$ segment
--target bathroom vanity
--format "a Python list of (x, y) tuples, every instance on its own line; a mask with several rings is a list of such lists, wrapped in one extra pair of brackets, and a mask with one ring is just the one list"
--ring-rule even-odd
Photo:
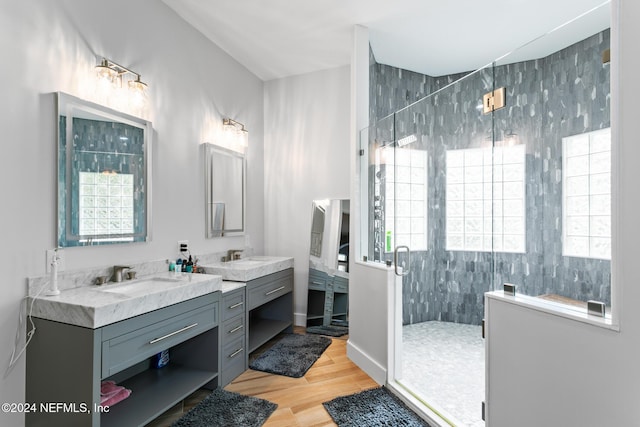
[[(199, 388), (214, 389), (227, 384), (247, 369), (249, 354), (279, 333), (293, 328), (293, 258), (251, 257), (246, 259), (204, 267), (207, 274), (179, 274), (165, 272), (117, 284), (85, 285), (63, 290), (60, 295), (35, 297), (32, 315), (36, 330), (26, 352), (26, 402), (33, 405), (33, 410), (26, 413), (26, 426), (143, 426)], [(108, 379), (132, 391), (128, 398), (110, 407), (101, 408), (100, 383)], [(170, 363), (162, 368), (154, 368), (154, 357), (164, 350), (169, 350)], [(30, 295), (36, 295), (36, 290), (30, 288)]]
[(222, 333), (222, 373), (221, 384), (223, 387), (248, 368), (248, 355), (281, 332), (292, 332), (293, 322), (293, 258), (283, 257), (250, 257), (240, 260), (201, 266), (206, 273), (220, 275), (224, 280), (222, 301), (223, 324)]
[[(39, 298), (34, 305), (34, 322), (37, 329), (27, 349), (26, 400), (35, 409), (26, 413), (26, 426), (143, 426), (200, 387), (217, 388), (220, 380), (219, 336), (221, 281), (219, 276), (183, 275), (180, 279), (164, 276), (121, 284), (88, 287), (63, 291), (59, 296)], [(100, 387), (103, 380), (111, 380), (133, 391), (128, 398), (109, 408), (100, 408)], [(157, 369), (153, 367), (153, 357), (167, 348), (171, 359), (167, 366)]]

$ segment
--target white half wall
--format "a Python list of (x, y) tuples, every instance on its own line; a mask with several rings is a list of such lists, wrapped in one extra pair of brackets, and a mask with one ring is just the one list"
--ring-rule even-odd
[(349, 107), (350, 93), (349, 66), (270, 81), (265, 83), (264, 97), (265, 101), (265, 173), (264, 194), (265, 208), (264, 221), (266, 254), (274, 256), (291, 256), (295, 257), (294, 272), (294, 302), (295, 324), (306, 325), (307, 291), (312, 211), (312, 201), (316, 199), (349, 199), (350, 183), (350, 134)]
[[(209, 253), (244, 246), (244, 237), (205, 240), (203, 162), (199, 145), (204, 142), (215, 142), (221, 130), (222, 117), (230, 117), (244, 123), (249, 131), (248, 168), (248, 231), (250, 242), (259, 253), (263, 251), (264, 232), (263, 105), (263, 82), (187, 24), (162, 2), (153, 0), (114, 0), (107, 2), (68, 0), (31, 0), (27, 2), (3, 1), (0, 6), (0, 49), (2, 60), (0, 79), (4, 84), (0, 116), (1, 139), (0, 175), (3, 191), (0, 215), (0, 256), (5, 266), (0, 283), (0, 365), (3, 374), (8, 365), (18, 323), (19, 304), (26, 294), (26, 277), (45, 275), (45, 250), (56, 247), (56, 111), (52, 92), (61, 91), (95, 102), (103, 102), (112, 107), (126, 107), (111, 95), (100, 97), (96, 87), (95, 68), (97, 55), (106, 57), (138, 72), (149, 86), (149, 104), (138, 113), (153, 122), (152, 240), (147, 243), (64, 249), (67, 270), (171, 258), (179, 256), (177, 240), (189, 239), (192, 253)], [(0, 379), (0, 402), (24, 402), (25, 370), (23, 357), (9, 375)], [(0, 413), (0, 426), (18, 426), (23, 424), (23, 415)]]
[(382, 385), (387, 381), (388, 359), (388, 341), (390, 308), (389, 303), (389, 291), (396, 279), (394, 269), (383, 264), (365, 263), (357, 262), (351, 264), (349, 295), (349, 337), (347, 345), (347, 356), (378, 383)]

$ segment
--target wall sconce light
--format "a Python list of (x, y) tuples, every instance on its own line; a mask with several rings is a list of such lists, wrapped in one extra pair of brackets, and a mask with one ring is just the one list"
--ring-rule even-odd
[(121, 88), (123, 85), (123, 80), (126, 75), (130, 75), (134, 78), (128, 81), (128, 87), (138, 96), (146, 96), (147, 84), (141, 81), (141, 75), (104, 57), (96, 67), (96, 72), (99, 79), (114, 84), (120, 83), (119, 84)]
[(248, 130), (246, 130), (244, 124), (241, 123), (229, 118), (223, 118), (223, 128), (225, 141), (227, 146), (239, 146), (244, 150), (248, 145)]

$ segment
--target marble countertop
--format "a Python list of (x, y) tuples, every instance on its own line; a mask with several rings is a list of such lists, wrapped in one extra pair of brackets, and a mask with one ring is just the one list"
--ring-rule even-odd
[(242, 282), (232, 281), (223, 280), (225, 281), (222, 281), (221, 290), (223, 294), (227, 293), (246, 286), (246, 283)]
[(325, 265), (324, 264), (313, 259), (310, 260), (309, 268), (326, 273), (330, 277), (337, 276), (342, 277), (348, 279), (349, 277), (349, 273), (344, 271), (333, 268), (330, 268)]
[(47, 296), (29, 297), (29, 305), (33, 301), (32, 315), (36, 317), (94, 329), (190, 299), (221, 290), (223, 287), (220, 275), (163, 272), (132, 280), (98, 286), (92, 285), (63, 290), (56, 296)]
[(245, 282), (290, 268), (293, 268), (294, 259), (290, 257), (260, 256), (252, 256), (238, 260), (227, 262), (214, 263), (206, 265), (198, 265), (208, 274), (214, 274), (222, 276), (223, 280), (230, 281)]

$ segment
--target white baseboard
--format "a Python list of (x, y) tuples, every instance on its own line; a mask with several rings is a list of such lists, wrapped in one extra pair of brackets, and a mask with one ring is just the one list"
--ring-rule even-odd
[(387, 373), (386, 369), (354, 344), (351, 340), (348, 340), (347, 345), (347, 356), (376, 382), (383, 386), (386, 382)]
[(307, 317), (306, 313), (295, 313), (294, 311), (294, 324), (295, 326), (299, 326), (306, 327), (306, 317)]

